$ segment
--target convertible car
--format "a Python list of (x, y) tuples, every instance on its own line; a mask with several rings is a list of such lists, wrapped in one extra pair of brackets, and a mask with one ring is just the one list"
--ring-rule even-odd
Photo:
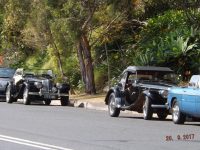
[(168, 98), (168, 102), (169, 110), (171, 111), (172, 115), (172, 119), (175, 124), (182, 124), (185, 122), (186, 118), (186, 116), (189, 117), (196, 118), (200, 118), (200, 75), (193, 75), (190, 80), (188, 87), (181, 87), (173, 88), (170, 90), (169, 91)]
[(31, 102), (36, 100), (43, 101), (45, 105), (50, 105), (51, 101), (54, 100), (59, 99), (61, 103), (62, 107), (68, 105), (69, 99), (69, 95), (70, 85), (66, 83), (55, 83), (54, 80), (55, 76), (52, 71), (52, 70), (39, 69), (35, 70), (29, 70), (21, 68), (20, 68), (18, 69), (17, 69), (12, 79), (9, 83), (6, 89), (6, 99), (7, 103), (10, 103), (15, 102), (19, 99), (23, 99), (23, 104), (27, 105), (31, 104)]
[(168, 111), (166, 105), (167, 99), (168, 89), (172, 87), (172, 86), (176, 86), (176, 76), (170, 68), (164, 67), (142, 66), (128, 66), (123, 72), (119, 80), (118, 84), (110, 89), (106, 95), (105, 102), (108, 106), (109, 114), (112, 117), (118, 117), (121, 111), (128, 110), (132, 111), (136, 111), (143, 114), (143, 118), (146, 120), (152, 119), (153, 113), (157, 114), (158, 118), (162, 120), (166, 118), (168, 114)]

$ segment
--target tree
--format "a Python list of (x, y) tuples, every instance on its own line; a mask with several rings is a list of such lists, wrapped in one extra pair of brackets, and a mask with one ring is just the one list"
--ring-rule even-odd
[(32, 1), (31, 6), (32, 6), (32, 10), (29, 17), (27, 25), (25, 30), (23, 30), (23, 41), (35, 49), (46, 50), (48, 49), (48, 47), (52, 48), (51, 55), (55, 57), (57, 62), (61, 77), (65, 76), (64, 75), (63, 67), (63, 63), (61, 57), (61, 56), (58, 45), (57, 45), (56, 41), (51, 25), (54, 20), (53, 20), (46, 4), (45, 1)]
[[(66, 2), (65, 2), (61, 5), (57, 3), (52, 3), (52, 1), (48, 1), (51, 7), (55, 9), (56, 11), (53, 12), (54, 16), (58, 18), (63, 18), (63, 19), (67, 25), (66, 26), (68, 33), (71, 37), (74, 42), (74, 45), (76, 45), (78, 60), (79, 58), (80, 69), (82, 77), (82, 79), (85, 85), (85, 92), (89, 94), (95, 94), (96, 92), (94, 79), (93, 60), (92, 62), (91, 49), (90, 42), (88, 37), (90, 30), (94, 14), (98, 8), (102, 3), (101, 1), (94, 0), (90, 0), (82, 1), (80, 0), (76, 1), (70, 0)], [(61, 7), (61, 10), (56, 9), (54, 8), (59, 8)], [(64, 15), (60, 14), (62, 12)], [(61, 15), (56, 15), (59, 14)]]
[(26, 24), (27, 19), (29, 14), (30, 9), (30, 1), (28, 0), (10, 0), (6, 1), (2, 0), (1, 7), (3, 8), (1, 11), (3, 10), (3, 23), (1, 35), (2, 43), (1, 42), (2, 49), (7, 57), (12, 58), (14, 59), (8, 59), (9, 61), (14, 62), (21, 59), (25, 53), (26, 57), (31, 51), (31, 49), (25, 45), (23, 41), (22, 40), (22, 31), (24, 28)]

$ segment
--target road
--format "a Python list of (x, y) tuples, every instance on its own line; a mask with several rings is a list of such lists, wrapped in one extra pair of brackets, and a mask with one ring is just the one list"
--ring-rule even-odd
[[(145, 121), (140, 116), (127, 113), (122, 113), (119, 118), (113, 118), (109, 117), (106, 111), (98, 111), (79, 108), (55, 106), (33, 105), (28, 106), (18, 103), (8, 104), (4, 102), (0, 102), (0, 150), (35, 150), (40, 149), (63, 150), (147, 150), (145, 149), (151, 150), (160, 149), (164, 150), (179, 149), (193, 149), (191, 150), (199, 149), (200, 145), (200, 132), (199, 128), (200, 124), (199, 122), (188, 122), (184, 125), (174, 125), (171, 120), (161, 121), (155, 119), (151, 121)], [(178, 140), (177, 136), (181, 138), (185, 137), (185, 140)]]

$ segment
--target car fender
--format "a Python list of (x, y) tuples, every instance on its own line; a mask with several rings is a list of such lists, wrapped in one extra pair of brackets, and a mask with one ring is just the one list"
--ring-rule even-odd
[(115, 88), (112, 87), (111, 90), (110, 88), (106, 95), (105, 100), (105, 104), (108, 105), (109, 97), (111, 93), (115, 93)]
[(13, 84), (13, 88), (14, 92), (13, 93), (14, 97), (18, 99), (22, 99), (23, 97), (24, 88), (28, 88), (29, 90), (29, 84), (28, 83), (24, 81), (20, 81), (20, 85), (18, 85), (18, 86)]
[(11, 91), (10, 91), (12, 95), (13, 93), (13, 82), (11, 81), (10, 80), (7, 84), (5, 91), (6, 91), (9, 85), (11, 87)]
[(70, 85), (66, 83), (63, 83), (62, 86), (61, 90), (60, 88), (60, 93), (68, 93), (70, 89)]
[(146, 90), (142, 92), (143, 96), (146, 96), (152, 99), (153, 99), (153, 98), (150, 92), (148, 91), (150, 90)]
[(175, 100), (176, 99), (178, 99), (176, 97), (172, 97), (166, 101), (169, 103), (167, 103), (167, 107), (170, 113), (172, 113), (172, 106)]
[(107, 92), (105, 100), (105, 104), (108, 105), (109, 97), (111, 93), (114, 93), (116, 98), (122, 97), (121, 96), (121, 91), (117, 88), (113, 87)]

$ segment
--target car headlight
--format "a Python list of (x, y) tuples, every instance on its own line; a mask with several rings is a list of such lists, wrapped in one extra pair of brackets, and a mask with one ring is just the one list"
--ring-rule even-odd
[(167, 98), (168, 94), (168, 90), (160, 90), (159, 93), (163, 98)]
[(39, 89), (41, 89), (43, 86), (41, 82), (35, 82), (34, 85)]
[(4, 85), (0, 84), (0, 88), (3, 88), (3, 86)]
[(59, 89), (63, 88), (62, 87), (62, 84), (60, 83), (56, 83), (56, 87)]
[(52, 92), (55, 93), (57, 92), (57, 88), (56, 87), (52, 87)]

